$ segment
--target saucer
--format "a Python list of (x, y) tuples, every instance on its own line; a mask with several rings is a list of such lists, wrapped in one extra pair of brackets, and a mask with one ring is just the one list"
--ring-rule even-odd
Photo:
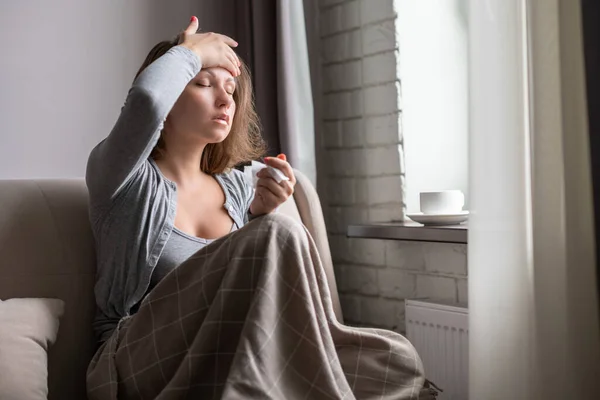
[(407, 215), (410, 219), (418, 223), (425, 225), (433, 226), (450, 225), (456, 225), (466, 221), (469, 215), (469, 211), (464, 210), (457, 213), (447, 214), (431, 214), (415, 213)]

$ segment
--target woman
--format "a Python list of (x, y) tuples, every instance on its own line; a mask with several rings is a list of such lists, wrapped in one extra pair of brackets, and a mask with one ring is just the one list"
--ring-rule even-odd
[(175, 42), (161, 42), (151, 51), (137, 75), (113, 132), (90, 153), (86, 178), (90, 194), (90, 216), (97, 244), (98, 270), (95, 290), (98, 310), (94, 325), (100, 346), (88, 369), (88, 393), (90, 398), (265, 398), (284, 399), (307, 398), (416, 398), (423, 382), (420, 360), (407, 340), (391, 331), (349, 329), (335, 320), (323, 270), (310, 235), (295, 221), (272, 212), (292, 195), (296, 178), (284, 155), (265, 159), (267, 164), (282, 171), (289, 179), (278, 184), (265, 169), (259, 172), (256, 192), (233, 165), (259, 157), (264, 150), (253, 105), (249, 74), (232, 49), (238, 44), (230, 38), (215, 33), (197, 34), (198, 22), (195, 17)]

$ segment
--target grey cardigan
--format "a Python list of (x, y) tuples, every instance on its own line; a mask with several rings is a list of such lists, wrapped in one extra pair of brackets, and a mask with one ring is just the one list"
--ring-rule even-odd
[[(201, 70), (201, 63), (198, 56), (187, 48), (176, 46), (146, 68), (135, 81), (130, 89), (120, 115), (110, 134), (91, 151), (87, 164), (86, 179), (90, 197), (90, 220), (96, 243), (97, 269), (95, 292), (97, 307), (94, 330), (99, 340), (106, 340), (117, 326), (120, 319), (130, 315), (146, 293), (152, 273), (173, 228), (177, 204), (177, 188), (175, 183), (165, 178), (149, 155), (157, 142), (164, 122), (172, 107), (188, 83)], [(239, 229), (248, 221), (248, 210), (253, 197), (253, 190), (240, 171), (232, 170), (215, 176), (224, 190), (226, 199), (224, 206)]]

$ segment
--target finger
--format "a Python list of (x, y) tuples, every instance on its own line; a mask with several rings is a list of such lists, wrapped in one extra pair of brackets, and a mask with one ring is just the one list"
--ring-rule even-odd
[(288, 197), (293, 195), (294, 191), (294, 187), (292, 182), (290, 181), (283, 181), (278, 184), (282, 187), (283, 187), (284, 191)]
[(238, 75), (238, 71), (237, 67), (231, 59), (226, 56), (225, 59), (219, 66), (224, 68), (230, 72), (234, 77)]
[(238, 66), (237, 62), (237, 58), (232, 55), (233, 54), (228, 53), (226, 56), (231, 63), (235, 68), (235, 72), (234, 76), (239, 76), (241, 72)]
[(238, 45), (238, 43), (233, 39), (228, 36), (220, 34), (217, 35), (229, 46), (232, 47), (237, 47)]
[(260, 198), (265, 206), (273, 209), (279, 206), (280, 202), (274, 194), (267, 189), (263, 187), (257, 187), (256, 194), (256, 196)]
[(197, 17), (193, 16), (192, 15), (190, 22), (190, 23), (184, 32), (187, 34), (194, 34), (197, 32), (199, 25), (199, 23)]
[(267, 178), (271, 177), (270, 173), (269, 173), (267, 168), (264, 168), (262, 169), (255, 175), (259, 178)]
[(296, 180), (291, 166), (288, 162), (278, 158), (272, 157), (265, 157), (264, 159), (266, 164), (271, 166), (277, 168), (283, 172), (285, 176), (287, 176), (295, 186)]
[(229, 53), (230, 52), (234, 59), (237, 66), (240, 67), (241, 65), (241, 63), (237, 54), (232, 48), (228, 48)]
[(263, 187), (275, 195), (278, 199), (284, 200), (287, 198), (287, 194), (284, 188), (278, 184), (274, 179), (270, 178), (262, 178), (257, 181), (257, 187)]
[(281, 153), (280, 155), (279, 153), (276, 157), (276, 158), (280, 159), (284, 161), (287, 161), (287, 156), (285, 154)]

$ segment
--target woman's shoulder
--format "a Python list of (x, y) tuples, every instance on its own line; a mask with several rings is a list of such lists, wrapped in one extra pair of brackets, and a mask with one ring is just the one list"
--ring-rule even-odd
[(253, 196), (254, 191), (252, 186), (245, 174), (237, 169), (233, 168), (216, 175), (223, 181), (223, 182), (228, 191), (230, 196), (239, 200), (242, 205), (249, 201)]
[(232, 168), (221, 173), (217, 175), (232, 186), (232, 189), (236, 189), (242, 191), (247, 191), (251, 186), (247, 179), (246, 175), (241, 171), (235, 168)]

